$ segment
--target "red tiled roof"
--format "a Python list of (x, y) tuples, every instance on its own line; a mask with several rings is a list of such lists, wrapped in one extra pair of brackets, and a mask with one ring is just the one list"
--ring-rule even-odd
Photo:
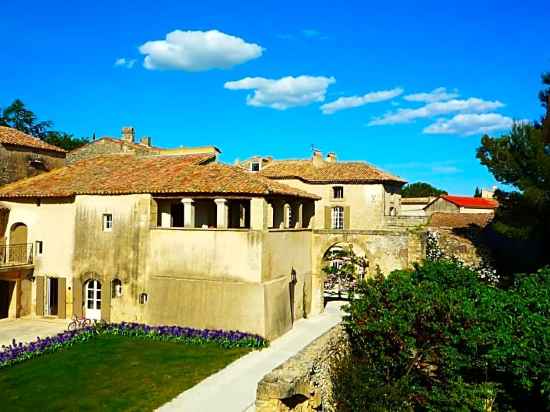
[(496, 200), (476, 197), (468, 197), (447, 195), (443, 195), (442, 198), (460, 207), (474, 208), (487, 209), (494, 209), (498, 207), (498, 203)]
[(5, 144), (27, 147), (38, 149), (63, 153), (67, 152), (63, 149), (58, 147), (47, 143), (39, 139), (22, 132), (16, 129), (4, 126), (0, 126), (0, 143)]
[(492, 220), (494, 216), (492, 213), (459, 213), (437, 212), (431, 215), (429, 221), (429, 226), (443, 228), (468, 228), (474, 226), (480, 227), (482, 228), (488, 225)]
[(278, 160), (272, 161), (265, 165), (259, 174), (274, 179), (290, 179), (295, 178), (310, 183), (360, 183), (387, 182), (404, 183), (407, 181), (383, 171), (365, 162), (325, 162), (319, 166), (315, 166), (311, 160)]
[(273, 194), (318, 199), (316, 195), (311, 194), (245, 171), (239, 167), (215, 163), (202, 164), (214, 154), (136, 156), (132, 154), (111, 154), (83, 160), (41, 175), (16, 182), (0, 188), (0, 198), (41, 197), (68, 197), (81, 194), (113, 195), (143, 193), (245, 194), (263, 196)]

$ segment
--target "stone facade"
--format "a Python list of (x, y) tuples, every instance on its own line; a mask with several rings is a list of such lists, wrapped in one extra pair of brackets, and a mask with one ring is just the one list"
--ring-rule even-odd
[(332, 412), (336, 410), (333, 400), (332, 383), (331, 378), (333, 365), (343, 360), (350, 353), (350, 345), (347, 335), (340, 324), (325, 333), (297, 354), (265, 376), (259, 383), (257, 389), (256, 412), (306, 412), (321, 411)]
[(46, 172), (65, 165), (65, 153), (45, 150), (29, 147), (10, 145), (0, 143), (0, 186), (25, 178), (35, 176), (41, 173)]

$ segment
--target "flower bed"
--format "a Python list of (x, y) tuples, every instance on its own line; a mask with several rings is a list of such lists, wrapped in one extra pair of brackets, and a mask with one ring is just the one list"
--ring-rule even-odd
[(11, 345), (7, 346), (3, 345), (0, 350), (0, 369), (49, 352), (55, 352), (71, 346), (76, 343), (85, 342), (99, 335), (114, 335), (198, 345), (205, 344), (215, 344), (225, 348), (245, 348), (260, 349), (268, 346), (268, 342), (262, 336), (236, 331), (211, 330), (174, 326), (152, 326), (136, 323), (99, 323), (93, 326), (84, 328), (74, 331), (68, 331), (43, 339), (37, 337), (37, 340), (27, 344), (17, 343), (14, 339)]

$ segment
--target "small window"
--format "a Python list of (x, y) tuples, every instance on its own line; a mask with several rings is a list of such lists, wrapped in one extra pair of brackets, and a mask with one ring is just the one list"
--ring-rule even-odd
[(114, 279), (112, 282), (112, 298), (118, 298), (122, 296), (122, 283), (120, 279)]
[(332, 210), (332, 229), (343, 229), (344, 227), (344, 208), (342, 207), (334, 207)]
[(344, 196), (344, 188), (341, 186), (334, 186), (333, 189), (333, 198), (336, 199), (342, 199)]
[(104, 214), (103, 217), (103, 231), (112, 231), (113, 223), (113, 221), (112, 214)]
[(43, 241), (36, 241), (35, 244), (35, 249), (36, 255), (42, 255), (43, 251)]
[(145, 293), (141, 293), (139, 296), (139, 303), (142, 304), (146, 304), (148, 300), (148, 295)]
[(253, 172), (259, 172), (261, 167), (259, 162), (251, 162), (251, 171)]

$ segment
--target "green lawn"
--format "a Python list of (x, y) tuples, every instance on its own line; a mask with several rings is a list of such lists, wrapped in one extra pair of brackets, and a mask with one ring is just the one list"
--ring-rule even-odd
[(214, 345), (197, 346), (116, 336), (101, 336), (59, 352), (49, 354), (0, 370), (0, 410), (4, 411), (115, 410), (145, 411), (154, 409), (246, 353), (249, 349), (224, 349)]

